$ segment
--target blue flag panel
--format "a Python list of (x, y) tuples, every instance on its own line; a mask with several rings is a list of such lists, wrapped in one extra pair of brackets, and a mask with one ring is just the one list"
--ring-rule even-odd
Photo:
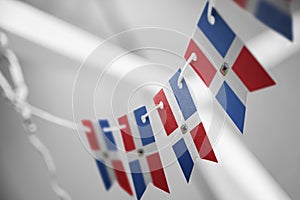
[(110, 190), (110, 188), (112, 184), (111, 180), (110, 179), (108, 171), (106, 166), (102, 161), (96, 160), (96, 163), (101, 176), (105, 187), (107, 191), (109, 188)]
[(226, 82), (224, 80), (224, 82), (217, 94), (216, 97), (218, 101), (230, 117), (235, 124), (239, 129), (242, 134), (243, 132), (244, 126), (245, 112), (246, 108), (234, 92)]
[(134, 109), (134, 114), (135, 118), (138, 128), (139, 132), (142, 142), (143, 146), (150, 144), (154, 142), (155, 142), (155, 140), (152, 129), (150, 122), (149, 117), (147, 117), (145, 122), (144, 124), (141, 118), (142, 116), (143, 115), (147, 113), (146, 107), (144, 106), (143, 106), (139, 108), (135, 110)]
[(104, 140), (108, 150), (115, 150), (113, 151), (117, 150), (116, 143), (114, 138), (112, 132), (108, 131), (110, 132), (104, 132), (104, 128), (106, 128), (110, 127), (108, 121), (109, 120), (100, 120), (98, 121), (100, 126), (102, 130)]
[(197, 111), (196, 107), (193, 100), (187, 85), (184, 79), (182, 79), (182, 88), (179, 88), (178, 85), (178, 79), (181, 72), (180, 68), (171, 78), (169, 81), (171, 87), (174, 94), (179, 107), (182, 113), (185, 120), (186, 120), (193, 114)]
[(208, 20), (207, 18), (207, 14), (208, 4), (207, 4), (204, 11), (203, 11), (197, 26), (201, 29), (204, 34), (216, 49), (221, 55), (223, 57), (225, 57), (236, 35), (218, 13), (215, 9), (212, 9), (212, 14), (215, 18), (215, 24), (211, 25)]
[(264, 23), (272, 28), (285, 36), (289, 39), (291, 40), (293, 39), (292, 32), (292, 16), (289, 15), (275, 6), (268, 2), (263, 0), (259, 0), (256, 10), (255, 16)]
[(138, 160), (136, 160), (129, 163), (129, 164), (132, 176), (132, 178), (134, 185), (135, 190), (137, 198), (138, 199), (140, 199), (142, 196), (146, 188), (145, 180), (144, 179), (140, 164)]
[(180, 166), (183, 172), (187, 182), (189, 182), (192, 171), (194, 164), (194, 163), (188, 150), (183, 138), (181, 138), (178, 142), (173, 145), (172, 147), (175, 153), (178, 160)]

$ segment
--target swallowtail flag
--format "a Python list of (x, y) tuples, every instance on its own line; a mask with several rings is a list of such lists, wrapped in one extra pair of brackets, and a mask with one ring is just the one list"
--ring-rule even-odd
[(96, 163), (106, 190), (109, 190), (114, 182), (117, 181), (121, 188), (125, 191), (132, 196), (133, 192), (130, 185), (129, 180), (125, 171), (125, 168), (119, 154), (118, 148), (117, 148), (113, 133), (109, 131), (104, 133), (103, 129), (109, 127), (109, 124), (107, 120), (100, 120), (96, 123), (94, 123), (90, 120), (82, 120), (82, 124), (90, 130), (85, 132), (86, 136), (88, 142), (92, 152), (96, 157)]
[(141, 198), (145, 191), (148, 184), (151, 183), (156, 187), (168, 193), (169, 193), (169, 189), (166, 177), (156, 143), (151, 124), (149, 117), (143, 122), (141, 118), (147, 111), (145, 105), (134, 110), (133, 112), (123, 116), (118, 119), (119, 125), (126, 127), (121, 129), (122, 140), (123, 140), (125, 150), (127, 154), (129, 165), (137, 199), (141, 199)]
[(205, 7), (201, 12), (201, 16), (198, 22), (197, 27), (189, 43), (185, 54), (185, 58), (188, 59), (193, 52), (197, 54), (197, 60), (190, 63), (195, 72), (203, 81), (210, 90), (222, 107), (241, 133), (243, 133), (244, 129), (246, 109), (246, 102), (247, 94), (276, 84), (275, 82), (263, 67), (251, 53), (223, 19), (219, 13), (214, 9), (212, 10), (212, 14), (215, 18), (215, 23), (211, 25), (207, 18), (208, 3)]

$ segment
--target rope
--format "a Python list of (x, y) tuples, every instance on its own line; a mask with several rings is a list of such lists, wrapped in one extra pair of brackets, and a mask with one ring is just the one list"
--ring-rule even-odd
[(38, 138), (37, 133), (37, 126), (33, 123), (31, 119), (32, 115), (35, 115), (46, 120), (64, 127), (69, 128), (75, 130), (76, 128), (75, 124), (72, 122), (53, 115), (45, 111), (28, 104), (27, 99), (28, 93), (28, 89), (26, 85), (24, 80), (22, 71), (17, 57), (14, 52), (7, 48), (7, 38), (4, 34), (0, 32), (0, 52), (3, 58), (8, 60), (9, 64), (9, 68), (11, 77), (15, 87), (11, 87), (7, 80), (0, 70), (0, 86), (3, 90), (5, 98), (12, 103), (23, 120), (24, 129), (27, 134), (28, 139), (37, 152), (41, 155), (50, 175), (51, 180), (51, 184), (52, 189), (57, 196), (62, 200), (71, 200), (70, 196), (59, 184), (57, 180), (56, 173), (56, 167), (54, 161), (50, 152), (43, 142)]

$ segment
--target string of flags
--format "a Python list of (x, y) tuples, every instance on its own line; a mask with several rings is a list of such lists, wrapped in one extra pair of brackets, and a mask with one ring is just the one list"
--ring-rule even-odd
[[(147, 185), (151, 182), (155, 186), (168, 193), (169, 193), (169, 190), (164, 170), (156, 144), (149, 118), (146, 118), (146, 122), (142, 122), (141, 116), (147, 112), (146, 107), (143, 106), (138, 108), (132, 113), (127, 115), (122, 116), (117, 120), (120, 124), (121, 130), (119, 130), (121, 133), (123, 143), (125, 148), (127, 161), (125, 162), (129, 164), (130, 172), (134, 186), (134, 188), (137, 198), (140, 199), (146, 189)], [(106, 189), (110, 189), (113, 181), (117, 180), (121, 188), (130, 195), (133, 196), (133, 191), (128, 180), (128, 174), (125, 169), (121, 156), (120, 147), (117, 147), (114, 134), (117, 129), (111, 130), (108, 120), (98, 120), (98, 125), (89, 120), (82, 120), (82, 124), (86, 127), (90, 129), (90, 131), (86, 131), (86, 136), (91, 149), (98, 152), (95, 153), (97, 165)], [(128, 121), (129, 115), (137, 120), (134, 123), (129, 120)], [(99, 139), (101, 136), (102, 142)], [(109, 165), (108, 162), (112, 162)]]
[[(239, 132), (244, 133), (245, 125), (247, 94), (276, 84), (274, 80), (234, 32), (214, 7), (213, 2), (209, 1), (201, 8), (199, 20), (186, 49), (184, 56), (186, 63), (183, 68), (178, 70), (153, 97), (153, 108), (147, 109), (144, 105), (136, 108), (132, 113), (128, 113), (119, 117), (117, 127), (111, 127), (108, 119), (101, 119), (94, 121), (87, 119), (82, 119), (79, 131), (84, 132), (90, 149), (95, 157), (95, 162), (106, 190), (110, 189), (115, 181), (130, 196), (135, 195), (137, 199), (141, 199), (147, 187), (151, 183), (157, 188), (165, 192), (170, 193), (168, 181), (165, 171), (165, 166), (161, 158), (155, 135), (153, 130), (156, 125), (151, 122), (150, 113), (157, 112), (165, 135), (171, 142), (170, 148), (173, 152), (184, 179), (189, 183), (195, 160), (198, 158), (218, 164), (218, 157), (211, 142), (196, 105), (197, 99), (191, 92), (187, 78), (183, 75), (188, 71), (201, 84), (205, 84)], [(251, 1), (243, 0), (234, 0), (239, 6), (252, 12), (258, 19), (292, 40), (292, 22), (291, 13), (287, 11), (290, 1), (262, 0)], [(13, 91), (1, 72), (0, 75), (0, 83), (7, 97), (19, 108), (31, 116), (31, 110), (26, 100), (26, 94), (16, 105), (15, 97), (18, 93)], [(51, 157), (44, 145), (42, 151), (38, 146), (42, 142), (32, 133), (36, 130), (28, 128), (29, 133), (35, 137), (30, 139), (38, 151), (45, 157)], [(69, 195), (57, 183), (51, 187), (61, 199), (70, 199)], [(275, 12), (281, 11), (279, 22), (286, 26), (275, 24), (269, 20)], [(16, 84), (23, 87), (25, 84), (20, 75), (11, 74), (17, 79)], [(57, 119), (56, 123), (70, 128), (74, 128), (69, 122)], [(55, 176), (54, 162), (50, 159), (49, 170)], [(117, 137), (121, 139), (124, 150), (116, 142)], [(48, 119), (56, 120), (48, 114)], [(27, 117), (25, 121), (30, 122), (30, 117)], [(32, 123), (27, 123), (28, 127), (32, 127)], [(19, 92), (25, 90), (15, 90)]]
[[(184, 56), (187, 62), (183, 68), (178, 70), (158, 92), (153, 98), (154, 106), (147, 112), (146, 106), (139, 107), (130, 114), (118, 118), (119, 126), (124, 128), (116, 128), (117, 136), (121, 136), (123, 141), (127, 159), (123, 161), (129, 165), (133, 186), (137, 199), (141, 199), (144, 192), (148, 184), (151, 183), (156, 187), (168, 193), (170, 192), (162, 161), (156, 145), (150, 118), (150, 112), (158, 111), (166, 137), (170, 137), (172, 149), (177, 159), (178, 164), (186, 181), (189, 182), (194, 165), (195, 159), (199, 158), (213, 162), (218, 163), (218, 160), (211, 144), (204, 125), (203, 125), (195, 104), (196, 100), (191, 93), (184, 76), (185, 71), (189, 70), (193, 72), (194, 76), (198, 76), (198, 81), (203, 81), (210, 90), (217, 101), (227, 114), (239, 131), (243, 133), (244, 129), (246, 110), (246, 102), (247, 94), (276, 84), (272, 78), (228, 25), (215, 8), (208, 2), (203, 8), (196, 28), (188, 45)], [(104, 139), (107, 146), (116, 144), (112, 136), (112, 132), (105, 132), (101, 122), (98, 128), (107, 139)], [(123, 173), (123, 180), (126, 180), (126, 189), (119, 181), (119, 184), (128, 194), (133, 195), (132, 190), (129, 190), (127, 174)], [(95, 143), (87, 131), (86, 134), (91, 148)], [(129, 115), (133, 115), (135, 123), (129, 122)], [(106, 176), (102, 176), (103, 182), (106, 183)], [(109, 126), (107, 122), (105, 126)]]
[(291, 7), (292, 0), (233, 0), (238, 6), (245, 10), (246, 10), (252, 14), (253, 16), (264, 24), (276, 31), (290, 40), (293, 40), (293, 26), (292, 15), (290, 5)]
[[(182, 81), (182, 88), (179, 88), (177, 81), (181, 72), (179, 69), (169, 81), (167, 87), (160, 90), (153, 99), (154, 103), (158, 111), (167, 136), (173, 135), (172, 140), (174, 144), (172, 146), (173, 150), (186, 181), (189, 182), (195, 159), (198, 157), (215, 162), (218, 162), (207, 136), (203, 125), (199, 116), (192, 96), (184, 79)], [(129, 164), (130, 172), (137, 199), (141, 198), (148, 184), (151, 183), (156, 187), (168, 193), (169, 189), (164, 169), (156, 143), (149, 115), (145, 106), (136, 109), (131, 113), (118, 118), (120, 130), (114, 128), (114, 132), (119, 131), (123, 142), (127, 158), (125, 162)], [(116, 157), (120, 158), (120, 156), (111, 157), (110, 154), (116, 154), (118, 150), (112, 131), (104, 130), (110, 127), (108, 121), (101, 119), (98, 126), (93, 127), (91, 120), (82, 120), (82, 124), (91, 130), (86, 132), (86, 136), (91, 149), (100, 151), (98, 134), (101, 135), (102, 143), (102, 152), (104, 150), (106, 156), (104, 161), (101, 153), (97, 162), (116, 162)], [(110, 165), (113, 169), (98, 164), (99, 170), (106, 189), (110, 189), (114, 176), (108, 176), (108, 170), (116, 170), (114, 165)], [(129, 195), (133, 195), (129, 185), (128, 179), (123, 165), (121, 160), (117, 159), (119, 163), (119, 171), (123, 171), (122, 178), (117, 179), (119, 184)], [(132, 117), (136, 121), (134, 122), (127, 119)], [(169, 96), (167, 90), (173, 91)], [(170, 105), (177, 105), (174, 109)], [(97, 135), (95, 129), (99, 131)], [(99, 152), (93, 155), (99, 155)]]

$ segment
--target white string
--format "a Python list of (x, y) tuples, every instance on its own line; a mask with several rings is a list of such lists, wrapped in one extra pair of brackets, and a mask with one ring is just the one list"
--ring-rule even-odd
[(18, 59), (14, 53), (9, 49), (6, 49), (6, 51), (4, 51), (4, 55), (9, 61), (9, 63), (12, 63), (9, 66), (10, 73), (14, 84), (15, 84), (16, 91), (15, 92), (17, 96), (17, 98), (23, 99), (23, 100), (27, 98), (28, 94), (28, 90), (23, 78), (22, 72)]
[(103, 128), (103, 131), (106, 132), (113, 132), (118, 131), (127, 127), (126, 126), (124, 123), (123, 125), (111, 127), (107, 127)]
[[(9, 53), (6, 53), (6, 56), (9, 55), (8, 59), (12, 59), (10, 62), (12, 61), (11, 65), (14, 66), (18, 66), (16, 67), (11, 67), (10, 65), (10, 71), (13, 75), (12, 76), (13, 80), (17, 82), (18, 84), (17, 88), (21, 88), (23, 89), (18, 89), (19, 95), (17, 96), (15, 92), (10, 85), (7, 80), (2, 73), (1, 71), (0, 74), (0, 86), (3, 90), (6, 98), (10, 101), (16, 106), (20, 109), (25, 106), (16, 103), (18, 98), (19, 98), (23, 99), (26, 95), (27, 98), (27, 87), (24, 87), (25, 84), (23, 78), (22, 71), (20, 70), (20, 66), (18, 61), (16, 57), (13, 52), (9, 50)], [(82, 126), (81, 124), (77, 124), (77, 125), (73, 122), (56, 116), (48, 112), (36, 107), (31, 105), (27, 102), (23, 102), (23, 104), (25, 103), (27, 108), (28, 106), (31, 111), (31, 114), (35, 115), (47, 121), (51, 122), (69, 129), (76, 130), (77, 130), (78, 126), (79, 131), (88, 131), (86, 127)], [(4, 34), (0, 33), (0, 41), (4, 39)]]
[(181, 71), (180, 75), (179, 75), (177, 84), (179, 88), (182, 88), (182, 82), (184, 73), (186, 69), (192, 61), (196, 61), (197, 60), (197, 56), (196, 53), (192, 52), (192, 53), (186, 62), (184, 66)]
[[(90, 131), (88, 127), (85, 127), (80, 124), (77, 124), (77, 128), (75, 123), (66, 119), (61, 118), (49, 113), (50, 112), (45, 111), (30, 104), (29, 105), (26, 101), (26, 106), (31, 110), (31, 114), (36, 116), (40, 118), (58, 125), (69, 129), (87, 132)], [(0, 71), (0, 85), (5, 92), (4, 93), (8, 100), (9, 100), (14, 103), (16, 98), (14, 93), (10, 91), (13, 91), (11, 90), (6, 88), (11, 87), (9, 85), (7, 86), (7, 82), (5, 78), (3, 80), (3, 75)], [(14, 105), (18, 107), (18, 108), (23, 107), (23, 105), (21, 106), (17, 104)]]
[(1, 71), (0, 73), (0, 85), (4, 92), (5, 97), (9, 100), (12, 101), (15, 97), (15, 95), (13, 91), (8, 82), (2, 73)]
[[(9, 64), (9, 68), (13, 83), (14, 83), (15, 89), (10, 86), (7, 80), (0, 71), (0, 85), (3, 89), (5, 95), (8, 100), (14, 105), (16, 109), (20, 114), (24, 121), (24, 128), (27, 134), (28, 139), (34, 148), (39, 152), (43, 159), (48, 169), (49, 173), (51, 177), (51, 186), (53, 190), (58, 197), (63, 200), (71, 200), (70, 196), (64, 189), (59, 186), (56, 176), (56, 169), (54, 161), (48, 149), (37, 136), (37, 130), (36, 126), (31, 120), (32, 109), (38, 115), (43, 116), (46, 118), (50, 118), (54, 119), (55, 123), (60, 123), (71, 127), (71, 124), (67, 121), (53, 116), (28, 104), (27, 102), (28, 90), (24, 80), (22, 71), (20, 66), (16, 55), (10, 50), (6, 48), (7, 43), (4, 39), (6, 38), (2, 32), (0, 35), (1, 52), (6, 59), (8, 60)], [(72, 127), (75, 126), (73, 122)]]
[(215, 5), (215, 0), (208, 0), (208, 7), (207, 16), (208, 22), (212, 25), (216, 24), (215, 23), (215, 18), (212, 14), (212, 10)]
[(33, 115), (37, 116), (45, 120), (53, 123), (66, 128), (74, 130), (82, 131), (86, 132), (90, 131), (90, 129), (78, 123), (76, 128), (76, 124), (73, 122), (56, 116), (45, 111), (41, 109), (36, 107), (29, 104), (27, 104), (28, 106), (31, 110)]
[(141, 117), (142, 122), (145, 123), (146, 121), (146, 119), (150, 114), (151, 113), (156, 110), (159, 109), (163, 109), (164, 107), (164, 105), (162, 101), (161, 100), (159, 104), (155, 106), (146, 113), (143, 115)]
[(63, 189), (61, 187), (58, 183), (56, 176), (56, 167), (53, 159), (48, 149), (35, 134), (28, 134), (28, 137), (30, 142), (40, 154), (44, 160), (45, 163), (48, 169), (49, 173), (51, 177), (51, 186), (53, 190), (60, 199), (65, 200), (71, 200), (71, 198), (69, 194)]

